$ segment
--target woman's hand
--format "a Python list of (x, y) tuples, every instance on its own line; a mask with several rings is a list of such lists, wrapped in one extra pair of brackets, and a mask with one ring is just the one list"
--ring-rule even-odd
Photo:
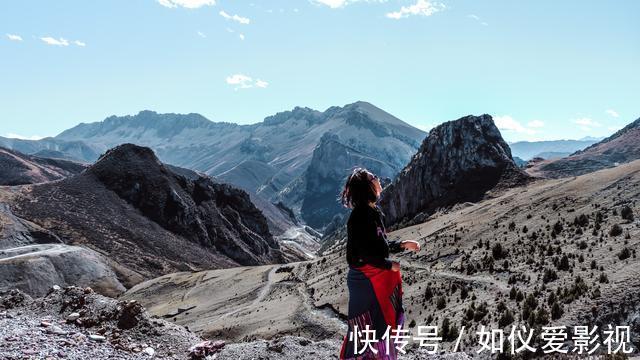
[(400, 270), (400, 264), (398, 262), (394, 261), (392, 261), (392, 265), (391, 270), (396, 272)]
[(420, 250), (420, 245), (417, 241), (409, 240), (404, 240), (406, 241), (402, 241), (400, 247), (406, 250), (410, 250), (416, 252)]

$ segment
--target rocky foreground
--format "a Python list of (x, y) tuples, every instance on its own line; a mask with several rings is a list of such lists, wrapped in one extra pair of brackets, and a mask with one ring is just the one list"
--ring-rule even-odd
[[(341, 343), (333, 340), (313, 341), (303, 337), (286, 336), (270, 340), (260, 340), (238, 343), (226, 343), (222, 341), (205, 341), (186, 328), (152, 316), (136, 301), (120, 301), (97, 294), (90, 288), (54, 286), (45, 297), (34, 299), (17, 289), (0, 294), (0, 358), (5, 359), (241, 359), (268, 359), (277, 360), (306, 358), (313, 359), (336, 359)], [(467, 359), (465, 354), (453, 354), (434, 356), (414, 352), (401, 357), (403, 359)]]

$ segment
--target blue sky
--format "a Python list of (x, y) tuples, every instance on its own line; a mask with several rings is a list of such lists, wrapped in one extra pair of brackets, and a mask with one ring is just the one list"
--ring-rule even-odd
[(37, 1), (23, 0), (2, 3), (0, 14), (0, 136), (52, 136), (80, 122), (99, 121), (110, 115), (134, 114), (146, 108), (160, 112), (200, 113), (212, 120), (254, 124), (270, 114), (304, 105), (319, 110), (360, 100), (367, 101), (422, 129), (469, 114), (493, 114), (507, 141), (605, 136), (640, 116), (640, 1), (604, 1), (360, 0), (235, 0), (181, 0)]

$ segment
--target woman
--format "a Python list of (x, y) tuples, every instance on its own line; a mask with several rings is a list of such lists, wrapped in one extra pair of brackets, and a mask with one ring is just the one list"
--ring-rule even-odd
[[(399, 263), (388, 258), (389, 254), (409, 250), (417, 251), (421, 248), (417, 241), (391, 241), (387, 240), (382, 213), (376, 204), (382, 190), (378, 177), (365, 169), (357, 168), (348, 178), (341, 196), (342, 204), (352, 209), (347, 225), (347, 247), (346, 256), (349, 267), (347, 282), (349, 293), (348, 318), (348, 331), (341, 348), (340, 359), (354, 359), (359, 360), (372, 359), (397, 360), (397, 351), (392, 338), (383, 338), (388, 328), (395, 329), (404, 323), (404, 310), (402, 306), (402, 289)], [(394, 333), (390, 330), (387, 337)], [(375, 336), (370, 332), (375, 331)]]

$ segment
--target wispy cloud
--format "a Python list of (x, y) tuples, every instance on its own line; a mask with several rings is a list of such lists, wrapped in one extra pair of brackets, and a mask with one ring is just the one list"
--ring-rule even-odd
[(23, 41), (23, 38), (21, 36), (14, 34), (6, 34), (6, 36), (9, 40), (14, 41)]
[(238, 14), (231, 15), (222, 10), (218, 13), (226, 19), (229, 20), (235, 21), (241, 24), (245, 24), (245, 25), (250, 23), (250, 19), (248, 18), (237, 15)]
[(266, 88), (269, 84), (268, 82), (258, 79), (256, 79), (255, 86), (261, 88)]
[(39, 140), (44, 138), (43, 136), (35, 135), (29, 136), (25, 136), (13, 133), (8, 133), (3, 135), (4, 137), (8, 138), (24, 140)]
[(197, 31), (197, 35), (202, 38), (206, 38), (207, 37), (203, 32), (199, 31)]
[(533, 128), (544, 126), (544, 123), (538, 120), (535, 120), (528, 123), (527, 126), (522, 125), (519, 121), (515, 120), (512, 116), (508, 115), (504, 115), (502, 116), (493, 116), (494, 123), (495, 123), (499, 130), (506, 131), (511, 131), (524, 134), (533, 135), (538, 132)]
[(216, 0), (157, 0), (157, 2), (163, 6), (170, 8), (184, 7), (185, 8), (194, 9), (199, 8), (203, 6), (212, 6), (216, 4)]
[(398, 11), (387, 13), (386, 17), (397, 20), (411, 16), (430, 16), (444, 9), (445, 9), (445, 5), (441, 3), (433, 2), (429, 0), (418, 0), (415, 4), (408, 6), (402, 6)]
[(476, 21), (482, 25), (484, 26), (488, 26), (488, 23), (485, 22), (481, 20), (481, 19), (478, 15), (472, 14), (468, 14), (467, 17)]
[(252, 77), (242, 74), (234, 74), (226, 78), (226, 83), (234, 86), (234, 90), (242, 89), (257, 88), (265, 88), (270, 84), (264, 80), (258, 79), (254, 80)]
[(596, 121), (592, 119), (587, 117), (582, 117), (584, 118), (580, 118), (573, 120), (573, 123), (577, 124), (581, 130), (586, 131), (590, 131), (594, 128), (599, 127), (603, 126), (602, 125)]
[(619, 117), (619, 113), (612, 109), (609, 109), (605, 111), (607, 114), (615, 118), (618, 118)]
[(245, 35), (241, 33), (240, 32), (239, 37), (242, 41), (243, 40), (245, 39)]
[(541, 128), (545, 125), (543, 121), (538, 120), (535, 120), (528, 122), (527, 125), (529, 128)]
[(75, 44), (77, 46), (81, 47), (85, 47), (86, 45), (87, 44), (79, 40), (70, 41), (66, 39), (61, 37), (60, 38), (56, 38), (49, 36), (45, 36), (47, 37), (41, 37), (40, 39), (45, 43), (48, 45), (57, 46), (67, 47), (71, 44)]
[(341, 8), (350, 4), (358, 2), (371, 2), (380, 3), (388, 1), (386, 0), (309, 0), (313, 3), (320, 5), (328, 6), (328, 7), (336, 9), (337, 8)]
[(61, 37), (57, 39), (52, 37), (46, 36), (48, 37), (41, 37), (42, 41), (49, 45), (58, 46), (69, 46), (69, 41)]

